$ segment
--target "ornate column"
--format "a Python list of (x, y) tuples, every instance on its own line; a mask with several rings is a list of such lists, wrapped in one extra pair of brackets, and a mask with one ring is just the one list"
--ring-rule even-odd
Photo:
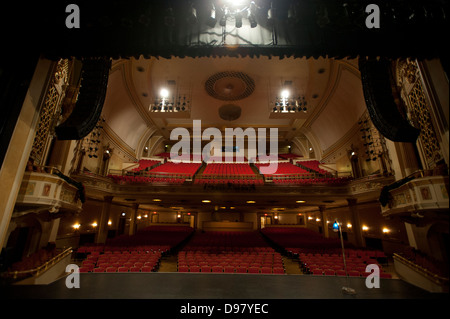
[(326, 218), (325, 207), (324, 205), (320, 205), (319, 207), (321, 223), (322, 223), (323, 235), (326, 238), (330, 237), (329, 236), (328, 230), (328, 226), (326, 222)]
[(355, 199), (347, 199), (349, 209), (351, 216), (352, 225), (352, 229), (354, 233), (355, 239), (355, 243), (357, 247), (361, 247), (365, 246), (361, 230), (361, 225), (358, 212), (357, 205), (357, 200)]
[(129, 234), (130, 236), (135, 234), (136, 222), (139, 205), (140, 204), (134, 204), (133, 207), (133, 209), (131, 213), (130, 223), (129, 230)]
[(114, 196), (105, 196), (104, 198), (99, 226), (95, 242), (98, 243), (105, 243), (107, 238), (108, 228), (108, 222), (110, 213), (110, 209), (113, 197)]

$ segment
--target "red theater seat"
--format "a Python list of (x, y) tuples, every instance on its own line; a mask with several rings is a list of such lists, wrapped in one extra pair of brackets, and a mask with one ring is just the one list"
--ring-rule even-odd
[(284, 268), (278, 267), (274, 267), (273, 269), (273, 273), (276, 274), (285, 274)]
[(106, 271), (106, 268), (100, 267), (96, 268), (94, 268), (94, 272), (97, 273), (102, 273)]
[(178, 266), (178, 272), (189, 272), (189, 267), (187, 266)]
[(141, 268), (141, 272), (151, 272), (153, 271), (153, 267), (149, 266), (144, 266)]
[(116, 272), (117, 272), (117, 267), (107, 267), (106, 270), (107, 273)]
[(256, 267), (248, 267), (248, 273), (258, 273), (260, 272), (260, 268)]
[(211, 268), (213, 273), (222, 273), (223, 271), (223, 267), (221, 266), (214, 266)]

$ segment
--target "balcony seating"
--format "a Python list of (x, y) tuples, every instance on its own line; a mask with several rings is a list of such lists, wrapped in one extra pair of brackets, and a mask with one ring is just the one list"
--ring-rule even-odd
[(317, 173), (325, 175), (330, 174), (329, 172), (319, 167), (319, 166), (321, 163), (319, 161), (315, 160), (311, 160), (307, 161), (303, 161), (296, 163), (307, 168)]
[(203, 172), (204, 176), (212, 175), (216, 175), (225, 177), (230, 176), (243, 176), (248, 175), (252, 176), (256, 174), (248, 164), (244, 163), (209, 163), (205, 168)]
[(143, 171), (156, 165), (162, 162), (157, 160), (152, 160), (142, 159), (138, 161), (139, 165), (137, 168), (133, 168), (132, 171), (134, 172), (138, 172)]
[(291, 153), (281, 153), (283, 154), (278, 154), (278, 157), (285, 160), (287, 159), (291, 159), (301, 157), (303, 156)]
[(157, 173), (171, 174), (175, 175), (177, 174), (192, 178), (192, 177), (201, 166), (203, 164), (199, 163), (182, 163), (168, 162), (155, 168), (149, 171), (150, 174)]
[[(303, 175), (307, 176), (311, 174), (311, 173), (304, 169), (290, 163), (284, 162), (279, 162), (277, 165), (277, 169), (275, 173), (271, 174), (266, 174), (266, 176), (278, 177), (284, 175), (292, 175), (303, 176)], [(255, 165), (261, 172), (261, 167), (264, 167), (269, 165), (270, 164), (260, 163), (255, 163)]]

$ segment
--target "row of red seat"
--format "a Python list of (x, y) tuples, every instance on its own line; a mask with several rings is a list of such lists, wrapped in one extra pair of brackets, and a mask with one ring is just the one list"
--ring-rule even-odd
[(236, 175), (237, 176), (248, 175), (253, 176), (255, 174), (249, 164), (235, 163), (209, 163), (205, 168), (202, 174), (205, 176), (211, 175), (230, 176)]
[[(306, 175), (306, 176), (311, 175), (311, 173), (304, 169), (291, 163), (285, 162), (280, 162), (282, 163), (277, 163), (277, 169), (275, 173), (271, 174), (266, 174), (266, 176), (287, 175), (297, 175), (301, 176)], [(261, 167), (265, 167), (269, 165), (270, 164), (264, 163), (255, 163), (255, 165), (261, 172)]]
[(154, 168), (149, 171), (150, 174), (155, 173), (179, 174), (182, 174), (186, 176), (192, 178), (192, 177), (202, 165), (201, 163), (194, 163), (174, 162), (168, 162), (164, 164)]
[(178, 272), (200, 272), (253, 273), (281, 274), (285, 273), (281, 254), (277, 252), (265, 242), (258, 232), (237, 232), (217, 231), (194, 235), (186, 246), (178, 254)]
[(135, 172), (139, 172), (145, 170), (145, 169), (153, 167), (153, 166), (158, 164), (162, 162), (161, 161), (155, 160), (142, 159), (138, 161), (139, 165), (137, 168), (133, 168), (132, 171)]
[(199, 273), (197, 272), (206, 273), (239, 273), (260, 274), (258, 273), (265, 274), (286, 274), (284, 268), (280, 267), (260, 267), (248, 266), (250, 267), (240, 266), (237, 267), (233, 266), (200, 266), (195, 265), (191, 266), (178, 266), (178, 272), (184, 272)]
[(107, 176), (111, 178), (117, 183), (123, 182), (128, 183), (152, 183), (181, 184), (185, 182), (186, 178), (187, 177), (157, 177), (137, 176), (133, 176), (123, 175), (125, 176), (117, 175), (109, 175)]
[(336, 178), (328, 177), (326, 178), (273, 178), (273, 183), (276, 184), (318, 184), (339, 185), (343, 185), (348, 183), (348, 182), (352, 179), (348, 177), (344, 177)]
[(426, 254), (411, 247), (409, 250), (406, 250), (399, 254), (400, 255), (405, 258), (422, 268), (428, 270), (428, 271), (441, 277), (448, 278), (450, 270), (446, 266), (446, 264), (439, 261), (426, 255)]
[(229, 178), (231, 179), (223, 178), (220, 179), (216, 178), (196, 178), (194, 182), (194, 184), (227, 184), (229, 183), (243, 185), (263, 185), (264, 181), (261, 179), (241, 179)]
[(278, 154), (278, 157), (282, 159), (291, 159), (301, 157), (303, 156), (292, 153), (280, 153), (282, 154)]
[(330, 174), (329, 172), (319, 167), (319, 166), (321, 163), (319, 161), (315, 160), (311, 160), (307, 161), (303, 161), (297, 162), (298, 164), (308, 168), (318, 173), (325, 175)]
[[(101, 255), (88, 255), (86, 259), (82, 261), (82, 265), (80, 268), (80, 272), (113, 272), (111, 268), (115, 268), (116, 271), (125, 272), (125, 268), (129, 270), (132, 268), (137, 268), (141, 271), (143, 267), (145, 271), (156, 271), (160, 263), (161, 256), (162, 256), (161, 252), (139, 253), (136, 250), (131, 253), (127, 251), (128, 252), (110, 254), (106, 253)], [(97, 268), (104, 269), (104, 271), (99, 270)]]

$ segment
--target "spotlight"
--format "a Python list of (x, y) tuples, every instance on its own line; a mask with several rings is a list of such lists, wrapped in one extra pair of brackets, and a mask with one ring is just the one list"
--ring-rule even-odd
[(188, 22), (193, 25), (195, 25), (196, 24), (198, 20), (197, 19), (197, 10), (193, 7), (195, 6), (191, 6), (191, 12), (188, 18)]
[(216, 24), (217, 21), (216, 16), (216, 11), (214, 5), (212, 5), (212, 10), (211, 8), (210, 16), (207, 21), (206, 23), (209, 27), (214, 28)]
[(257, 25), (256, 19), (254, 15), (252, 14), (251, 13), (248, 17), (250, 24), (251, 28), (255, 28)]
[(252, 1), (248, 10), (248, 19), (250, 23), (251, 28), (255, 28), (257, 25), (255, 14), (256, 9), (256, 5), (254, 1)]
[(235, 16), (235, 24), (236, 28), (241, 28), (242, 26), (242, 15), (241, 13), (237, 13)]
[(220, 26), (224, 27), (226, 26), (226, 22), (228, 11), (228, 9), (226, 8), (224, 8), (223, 14), (219, 22)]

